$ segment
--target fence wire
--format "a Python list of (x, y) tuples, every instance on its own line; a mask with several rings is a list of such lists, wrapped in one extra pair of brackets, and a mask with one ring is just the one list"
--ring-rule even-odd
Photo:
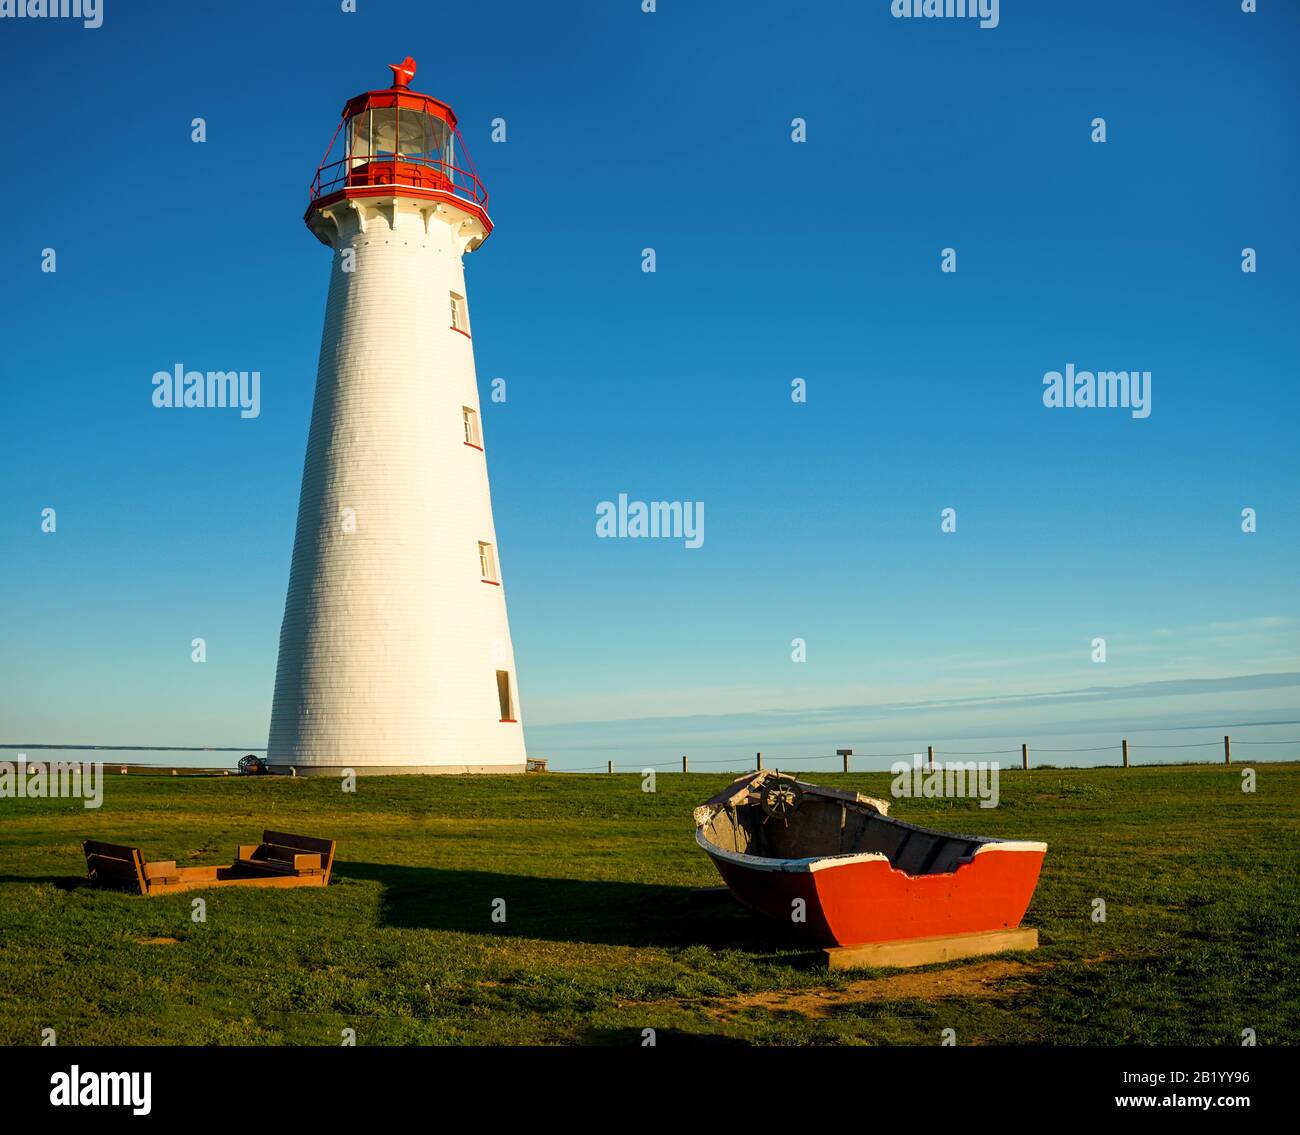
[[(80, 751), (118, 754), (140, 752), (224, 753), (228, 752), (265, 753), (265, 747), (198, 746), (0, 744), (0, 752), (20, 750), (37, 754), (52, 751)], [(925, 752), (915, 749), (898, 752), (851, 752), (850, 759), (857, 761), (927, 757), (932, 748), (936, 767), (946, 758), (1001, 756), (1025, 756), (1025, 750), (1021, 748), (1003, 750), (950, 750), (927, 746)], [(754, 767), (745, 756), (703, 760), (687, 756), (675, 760), (652, 762), (628, 762), (627, 771), (680, 769), (685, 759), (690, 769), (701, 767), (717, 767), (733, 770)], [(1224, 740), (1200, 742), (1166, 743), (1127, 742), (1129, 752), (1152, 749), (1167, 750), (1223, 748)], [(1029, 744), (1028, 756), (1107, 752), (1123, 752), (1123, 742), (1100, 746), (1063, 748), (1039, 748)], [(770, 759), (767, 763), (774, 768), (820, 761), (838, 761), (844, 759), (841, 753), (818, 753)], [(614, 770), (616, 762), (607, 760), (604, 764), (560, 769), (554, 771), (578, 773), (607, 773)], [(1300, 745), (1300, 740), (1233, 740), (1227, 737), (1230, 745)], [(613, 746), (604, 751), (625, 752), (631, 746)], [(169, 764), (142, 765), (146, 768), (167, 768)], [(113, 764), (126, 759), (115, 755)], [(33, 764), (41, 762), (28, 758), (26, 763)]]

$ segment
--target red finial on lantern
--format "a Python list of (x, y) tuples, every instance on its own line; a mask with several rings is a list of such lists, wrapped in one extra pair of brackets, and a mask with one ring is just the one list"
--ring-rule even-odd
[(408, 87), (416, 72), (416, 62), (409, 54), (401, 64), (392, 64), (388, 65), (393, 72), (393, 87), (398, 88), (404, 88)]

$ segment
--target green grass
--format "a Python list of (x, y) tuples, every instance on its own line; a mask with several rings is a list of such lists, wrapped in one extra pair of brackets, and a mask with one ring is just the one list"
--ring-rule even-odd
[[(947, 996), (920, 983), (914, 996), (887, 999), (862, 982), (873, 973), (828, 974), (817, 955), (728, 901), (702, 901), (688, 889), (720, 882), (693, 840), (691, 809), (731, 777), (662, 774), (652, 795), (631, 775), (362, 779), (351, 796), (331, 780), (106, 776), (104, 807), (89, 811), (75, 801), (0, 800), (0, 1044), (33, 1044), (52, 1026), (60, 1044), (338, 1044), (342, 1028), (355, 1028), (360, 1044), (640, 1043), (642, 1029), (655, 1028), (662, 1043), (938, 1043), (941, 1029), (956, 1029), (958, 1043), (1239, 1044), (1242, 1028), (1254, 1028), (1260, 1044), (1295, 1043), (1300, 1006), (1300, 855), (1300, 764), (1263, 764), (1255, 794), (1241, 792), (1241, 770), (1214, 766), (1007, 772), (996, 810), (980, 810), (973, 801), (899, 800), (893, 811), (902, 819), (966, 832), (1046, 840), (1050, 848), (1026, 924), (1039, 928), (1043, 947), (982, 995)], [(227, 888), (147, 899), (83, 886), (80, 840), (89, 837), (139, 845), (149, 859), (229, 863), (237, 843), (258, 839), (264, 827), (332, 837), (340, 842), (334, 885), (324, 891)], [(822, 1014), (745, 1005), (750, 993), (820, 990), (853, 992)], [(817, 781), (887, 796), (888, 775), (817, 775)], [(206, 899), (206, 923), (190, 919), (195, 896)], [(506, 900), (506, 924), (490, 920), (497, 898)], [(1106, 922), (1092, 921), (1094, 897), (1107, 904)]]

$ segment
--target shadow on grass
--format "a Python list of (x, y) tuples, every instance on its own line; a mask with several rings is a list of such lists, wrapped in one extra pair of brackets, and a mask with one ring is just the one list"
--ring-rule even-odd
[[(821, 955), (790, 930), (744, 910), (728, 894), (685, 887), (615, 881), (562, 879), (467, 870), (449, 870), (374, 863), (335, 862), (335, 877), (376, 881), (384, 886), (380, 919), (386, 926), (534, 938), (563, 942), (613, 945), (730, 948), (761, 954), (796, 951), (814, 965)], [(506, 922), (493, 922), (494, 901), (505, 901)], [(797, 956), (782, 959), (797, 966), (805, 959)]]
[(66, 891), (72, 890), (90, 885), (88, 879), (84, 876), (50, 875), (0, 875), (0, 885), (7, 883), (32, 884), (49, 884)]

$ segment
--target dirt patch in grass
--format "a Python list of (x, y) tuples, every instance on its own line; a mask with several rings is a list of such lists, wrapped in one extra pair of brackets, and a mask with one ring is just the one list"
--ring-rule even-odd
[(998, 999), (1012, 996), (1017, 990), (1011, 979), (1025, 976), (1040, 968), (1016, 961), (999, 960), (972, 964), (950, 969), (909, 972), (851, 982), (842, 989), (778, 991), (739, 996), (709, 1008), (713, 1015), (726, 1016), (752, 1009), (795, 1013), (811, 1018), (826, 1017), (842, 1006), (868, 1002), (955, 997)]
[(158, 945), (163, 945), (180, 944), (182, 940), (174, 937), (167, 937), (151, 937), (136, 939), (137, 944)]

